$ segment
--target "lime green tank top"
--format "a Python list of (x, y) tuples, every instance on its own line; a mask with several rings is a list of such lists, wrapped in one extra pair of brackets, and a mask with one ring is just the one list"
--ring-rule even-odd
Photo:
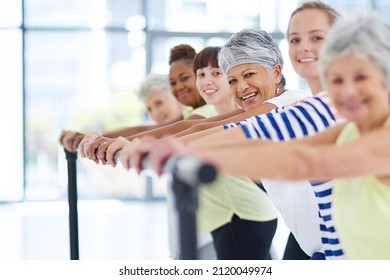
[[(382, 183), (374, 176), (364, 176), (347, 179), (341, 179), (335, 180), (333, 201), (335, 228), (339, 234), (347, 259), (390, 259), (390, 186)], [(360, 136), (357, 126), (353, 123), (349, 123), (342, 131), (337, 141), (337, 145), (342, 145), (360, 138)], [(384, 125), (390, 127), (390, 116)]]
[(187, 119), (188, 118), (192, 115), (198, 115), (203, 117), (206, 118), (212, 117), (218, 115), (218, 113), (213, 105), (206, 104), (204, 105), (194, 109), (193, 107), (188, 106), (182, 111), (183, 119)]
[[(230, 222), (234, 214), (241, 218), (246, 220), (263, 222), (272, 220), (277, 218), (277, 211), (273, 203), (266, 193), (262, 190), (252, 181), (245, 177), (237, 177), (225, 175), (220, 175), (214, 183), (200, 186), (199, 193), (199, 205), (197, 215), (197, 219), (198, 233), (203, 234), (208, 233)], [(183, 112), (184, 119), (192, 115), (199, 115), (206, 118), (218, 115), (213, 105), (207, 104), (195, 109), (191, 107)]]

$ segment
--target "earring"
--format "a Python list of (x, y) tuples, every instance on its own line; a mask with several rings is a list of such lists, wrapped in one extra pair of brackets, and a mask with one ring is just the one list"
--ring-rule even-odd
[(280, 89), (277, 85), (275, 96), (278, 96), (279, 94)]

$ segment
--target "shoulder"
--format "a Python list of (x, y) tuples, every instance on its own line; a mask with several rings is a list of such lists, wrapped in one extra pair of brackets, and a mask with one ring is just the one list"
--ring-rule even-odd
[(265, 101), (265, 102), (273, 104), (279, 108), (290, 105), (295, 104), (302, 101), (304, 99), (312, 96), (313, 95), (309, 92), (304, 91), (300, 90), (285, 90), (281, 95), (277, 96)]
[(218, 113), (213, 105), (206, 104), (204, 105), (199, 107), (195, 109), (193, 109), (190, 115), (198, 115), (203, 117), (206, 118), (212, 117), (218, 115)]

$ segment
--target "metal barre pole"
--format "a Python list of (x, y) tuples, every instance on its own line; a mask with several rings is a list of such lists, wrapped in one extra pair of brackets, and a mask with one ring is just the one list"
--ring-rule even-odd
[[(179, 217), (179, 242), (181, 259), (186, 260), (193, 260), (197, 259), (197, 237), (196, 212), (198, 205), (198, 188), (200, 184), (210, 183), (214, 181), (217, 175), (216, 169), (213, 165), (205, 163), (193, 156), (175, 156), (170, 157), (164, 168), (164, 173), (171, 174), (172, 176), (172, 186), (175, 197), (175, 204)], [(142, 161), (142, 165), (143, 169), (151, 169), (150, 159), (147, 155)], [(120, 161), (120, 156), (118, 152), (115, 156), (115, 160), (118, 164)]]
[(181, 259), (186, 260), (194, 260), (198, 258), (197, 251), (197, 236), (196, 213), (198, 206), (198, 188), (201, 183), (211, 183), (216, 177), (217, 173), (215, 168), (211, 165), (201, 162), (197, 158), (189, 156), (183, 157), (174, 157), (170, 158), (164, 169), (166, 173), (172, 174), (172, 185), (175, 198), (175, 205), (179, 215), (179, 242)]
[(72, 153), (64, 149), (66, 157), (67, 162), (68, 176), (68, 193), (69, 215), (69, 221), (70, 243), (70, 260), (79, 260), (79, 251), (78, 218), (77, 203), (78, 199), (77, 194), (77, 167), (76, 169), (77, 152)]

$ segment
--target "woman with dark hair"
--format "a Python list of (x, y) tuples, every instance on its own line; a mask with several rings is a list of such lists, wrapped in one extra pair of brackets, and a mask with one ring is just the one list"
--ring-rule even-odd
[[(169, 76), (169, 81), (172, 93), (179, 103), (187, 106), (180, 116), (168, 123), (173, 123), (185, 119), (189, 120), (194, 119), (208, 118), (217, 114), (213, 106), (207, 105), (198, 92), (195, 83), (195, 75), (192, 69), (192, 62), (196, 54), (195, 49), (189, 45), (185, 44), (181, 44), (174, 47), (170, 50), (169, 65), (170, 65)], [(107, 138), (114, 138), (120, 136), (127, 136), (163, 127), (168, 124), (164, 123), (162, 124), (133, 126), (111, 131), (107, 131), (96, 133), (90, 133), (86, 134), (70, 130), (63, 130), (60, 135), (59, 141), (69, 152), (75, 152), (80, 147), (87, 145), (93, 142), (95, 146), (107, 141)]]

